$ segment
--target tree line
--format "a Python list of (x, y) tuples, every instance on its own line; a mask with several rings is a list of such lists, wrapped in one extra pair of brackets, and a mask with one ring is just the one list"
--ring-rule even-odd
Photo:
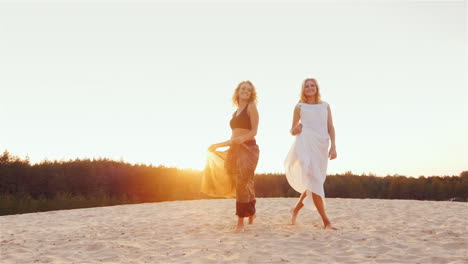
[[(28, 159), (21, 159), (5, 151), (0, 157), (0, 215), (66, 209), (134, 203), (203, 199), (211, 198), (199, 192), (203, 172), (198, 171), (140, 164), (133, 164), (105, 159), (80, 159), (65, 161), (45, 161), (32, 165)], [(436, 176), (415, 178), (396, 175), (383, 177), (372, 175), (355, 175), (350, 172), (344, 174), (328, 175), (324, 186), (327, 198), (368, 198), (391, 199), (442, 200), (454, 199), (461, 201), (468, 201), (468, 170), (457, 176)], [(284, 174), (268, 174), (256, 174), (255, 185), (257, 197), (299, 197), (298, 193), (289, 186)]]

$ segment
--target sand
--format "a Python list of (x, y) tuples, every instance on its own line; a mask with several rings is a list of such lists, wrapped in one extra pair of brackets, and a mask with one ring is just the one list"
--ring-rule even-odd
[(127, 205), (4, 216), (0, 216), (1, 232), (1, 263), (241, 263), (468, 263), (468, 203), (402, 200), (354, 199), (327, 199), (328, 214), (339, 231), (324, 231), (319, 217), (315, 211), (301, 211), (296, 226), (288, 225), (289, 209), (295, 202), (295, 198), (258, 198), (257, 203), (257, 218), (253, 226), (246, 226), (245, 233), (232, 233), (231, 228), (236, 223), (234, 199), (181, 201)]

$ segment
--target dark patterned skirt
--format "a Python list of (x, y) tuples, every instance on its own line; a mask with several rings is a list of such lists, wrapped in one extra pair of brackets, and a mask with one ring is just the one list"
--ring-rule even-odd
[(259, 157), (259, 148), (254, 139), (243, 143), (232, 145), (226, 152), (219, 152), (217, 151), (208, 153), (206, 166), (202, 182), (202, 192), (212, 196), (231, 198), (236, 196), (236, 214), (240, 217), (247, 217), (255, 214), (255, 195), (254, 176)]

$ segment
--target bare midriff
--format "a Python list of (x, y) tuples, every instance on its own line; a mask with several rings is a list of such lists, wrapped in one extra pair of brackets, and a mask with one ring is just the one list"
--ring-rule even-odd
[[(235, 138), (236, 137), (243, 136), (249, 133), (250, 133), (250, 129), (237, 128), (233, 128), (235, 129), (232, 129), (232, 135), (231, 139)], [(254, 140), (256, 138), (253, 136), (248, 138), (244, 141)]]

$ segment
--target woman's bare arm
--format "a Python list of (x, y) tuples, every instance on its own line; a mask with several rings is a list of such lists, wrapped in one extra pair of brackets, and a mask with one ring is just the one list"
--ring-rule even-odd
[(300, 116), (300, 106), (298, 105), (294, 108), (292, 125), (290, 131), (290, 132), (292, 135), (296, 135), (300, 133), (302, 129), (302, 124), (299, 124)]

